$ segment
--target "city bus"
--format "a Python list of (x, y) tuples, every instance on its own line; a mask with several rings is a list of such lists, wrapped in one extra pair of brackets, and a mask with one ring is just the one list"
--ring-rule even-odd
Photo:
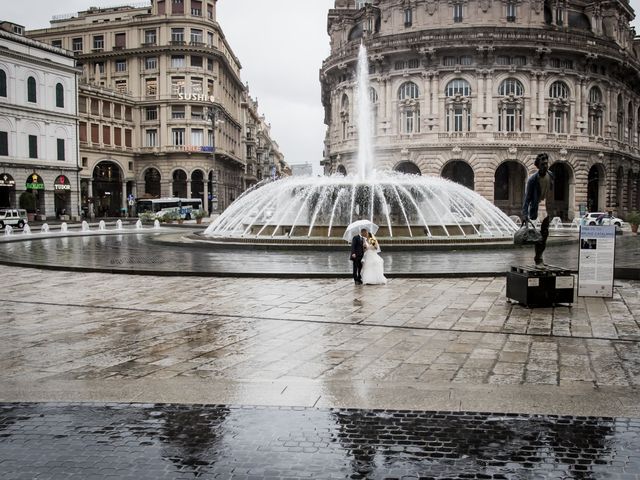
[(137, 215), (148, 212), (153, 214), (156, 218), (160, 219), (169, 213), (177, 214), (183, 219), (190, 220), (196, 211), (202, 210), (202, 199), (172, 198), (159, 198), (157, 199), (140, 199), (136, 200), (136, 209)]

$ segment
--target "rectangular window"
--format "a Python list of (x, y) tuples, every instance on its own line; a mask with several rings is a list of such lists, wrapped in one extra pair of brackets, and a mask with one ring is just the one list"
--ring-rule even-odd
[(98, 144), (100, 140), (99, 139), (99, 125), (97, 124), (91, 124), (91, 142), (95, 144)]
[(104, 36), (102, 35), (97, 35), (93, 36), (93, 49), (96, 50), (100, 50), (104, 49)]
[(204, 130), (200, 129), (192, 129), (191, 132), (191, 145), (194, 146), (203, 146), (204, 144)]
[(104, 62), (94, 62), (94, 71), (101, 74), (104, 74), (105, 70), (105, 66)]
[(405, 62), (403, 61), (396, 61), (394, 64), (394, 69), (397, 70), (403, 70), (405, 67)]
[(564, 21), (564, 12), (562, 7), (558, 7), (556, 10), (556, 24), (560, 26), (563, 25)]
[(9, 155), (8, 148), (8, 132), (2, 131), (0, 131), (0, 156), (7, 156)]
[(155, 78), (148, 78), (146, 79), (145, 80), (145, 92), (146, 96), (156, 97), (157, 93), (157, 79)]
[(121, 140), (121, 128), (119, 127), (114, 127), (114, 145), (116, 146), (120, 146), (122, 145)]
[(153, 107), (146, 107), (145, 111), (146, 113), (146, 120), (149, 121), (153, 121), (158, 119), (158, 110), (156, 106), (151, 106)]
[(412, 59), (408, 61), (408, 68), (419, 68), (420, 64), (420, 63), (419, 59)]
[(195, 0), (191, 0), (191, 15), (196, 16), (202, 16), (202, 5), (201, 1)]
[(213, 71), (213, 60), (211, 58), (207, 58), (207, 70), (209, 71)]
[(145, 30), (144, 37), (144, 43), (147, 45), (155, 45), (157, 40), (157, 34), (155, 29), (148, 29), (150, 30)]
[(515, 2), (511, 1), (509, 1), (506, 6), (506, 16), (507, 22), (514, 22), (516, 21), (517, 9)]
[(127, 61), (125, 60), (116, 60), (115, 63), (115, 71), (118, 72), (126, 72), (127, 70)]
[(157, 141), (157, 130), (155, 129), (149, 129), (145, 131), (145, 146), (148, 147), (154, 147), (158, 146)]
[(56, 39), (58, 40), (52, 40), (51, 44), (53, 47), (62, 48), (62, 40), (60, 39)]
[(172, 0), (172, 13), (175, 14), (183, 14), (184, 12), (184, 0)]
[(183, 146), (185, 141), (185, 129), (181, 128), (174, 128), (176, 129), (172, 129), (172, 141), (174, 146)]
[(103, 133), (103, 144), (106, 145), (111, 145), (111, 127), (107, 125), (103, 125), (103, 129), (102, 127)]
[(78, 108), (80, 113), (86, 113), (87, 111), (87, 98), (83, 96), (80, 96), (78, 99)]
[(172, 56), (171, 57), (171, 68), (183, 68), (185, 65), (185, 59), (184, 55), (174, 55)]
[(145, 70), (154, 70), (158, 68), (158, 58), (156, 57), (146, 57), (145, 60)]
[(126, 34), (124, 33), (116, 33), (115, 36), (115, 48), (118, 49), (122, 49), (126, 48)]
[(452, 56), (445, 56), (443, 59), (443, 65), (446, 66), (455, 66), (457, 62), (457, 58)]
[(124, 134), (125, 132), (125, 137), (124, 141), (126, 149), (127, 148), (131, 148), (132, 146), (132, 130), (130, 129), (125, 129)]
[(33, 135), (29, 135), (28, 138), (28, 148), (29, 158), (38, 158), (38, 147), (37, 136)]
[(102, 110), (102, 114), (103, 116), (108, 118), (111, 117), (112, 113), (111, 108), (111, 103), (106, 101), (103, 101)]
[(125, 120), (128, 121), (132, 121), (132, 109), (130, 106), (126, 106), (125, 109)]
[(207, 32), (207, 45), (211, 47), (214, 45), (214, 34), (211, 32)]
[(209, 97), (214, 96), (214, 84), (213, 80), (208, 80), (207, 83), (207, 94)]
[(214, 18), (213, 10), (213, 6), (208, 4), (207, 7), (207, 15), (208, 19), (213, 20)]
[(174, 96), (178, 96), (179, 93), (184, 93), (185, 85), (185, 77), (172, 77), (171, 80), (171, 94)]
[(184, 41), (184, 28), (172, 28), (171, 31), (171, 41), (174, 42), (183, 43)]
[(128, 92), (127, 81), (128, 80), (116, 80), (115, 83), (115, 89), (118, 93), (125, 94)]
[(171, 109), (171, 118), (174, 119), (184, 119), (185, 117), (185, 107), (184, 105), (178, 106), (172, 106)]
[(200, 78), (192, 78), (191, 81), (191, 90), (192, 94), (198, 95), (203, 93), (203, 80)]
[(72, 50), (75, 52), (84, 50), (83, 49), (83, 39), (81, 38), (73, 38), (72, 41)]
[(459, 64), (465, 66), (467, 66), (472, 65), (473, 61), (473, 60), (471, 56), (465, 56), (467, 55), (459, 57)]
[(461, 3), (457, 3), (453, 5), (453, 19), (455, 23), (461, 23), (463, 20), (463, 6)]
[(408, 8), (404, 10), (404, 25), (405, 27), (409, 27), (412, 26), (412, 9), (410, 8)]
[(505, 113), (506, 117), (506, 131), (509, 132), (515, 132), (516, 130), (516, 110), (513, 108), (507, 108)]
[(204, 119), (203, 107), (199, 106), (192, 106), (191, 109), (191, 118), (195, 120), (200, 120)]
[(121, 105), (119, 104), (114, 104), (114, 118), (119, 119), (123, 118), (122, 117), (121, 112)]
[(164, 15), (166, 12), (166, 5), (165, 0), (158, 0), (157, 2), (157, 6), (158, 14), (160, 15)]
[(57, 160), (60, 161), (64, 161), (65, 159), (65, 140), (63, 139), (57, 139)]
[(190, 40), (192, 44), (202, 44), (203, 42), (203, 31), (198, 29), (191, 29), (191, 36)]
[(192, 54), (191, 59), (191, 66), (197, 68), (202, 68), (203, 64), (203, 58), (200, 56), (193, 56)]
[(87, 142), (87, 123), (85, 122), (79, 122), (79, 141), (85, 143)]
[(462, 132), (463, 130), (463, 109), (461, 108), (455, 108), (453, 114), (454, 112), (454, 131), (457, 132)]

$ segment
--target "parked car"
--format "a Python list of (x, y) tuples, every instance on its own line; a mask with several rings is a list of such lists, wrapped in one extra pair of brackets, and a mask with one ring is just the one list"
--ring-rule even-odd
[(13, 227), (23, 228), (28, 222), (27, 210), (21, 209), (0, 209), (0, 229), (4, 229), (6, 225), (11, 225)]
[(608, 226), (613, 225), (617, 227), (622, 227), (623, 220), (614, 216), (609, 216), (609, 214), (605, 212), (591, 212), (586, 214), (582, 218), (582, 224), (594, 226), (595, 225), (603, 225)]

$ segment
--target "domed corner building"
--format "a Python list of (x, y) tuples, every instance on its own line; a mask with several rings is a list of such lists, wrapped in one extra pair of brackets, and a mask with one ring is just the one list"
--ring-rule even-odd
[(547, 205), (548, 214), (570, 220), (584, 211), (612, 211), (621, 216), (634, 209), (640, 209), (640, 42), (630, 24), (635, 14), (628, 1), (514, 0), (336, 0), (327, 18), (332, 52), (323, 64), (320, 74), (327, 129), (323, 162), (325, 173), (354, 173), (357, 144), (355, 93), (357, 53), (362, 40), (368, 48), (377, 168), (419, 174), (440, 175), (472, 188), (510, 215), (520, 212), (526, 177), (535, 171), (533, 160), (540, 151), (549, 153), (555, 180), (552, 205)]

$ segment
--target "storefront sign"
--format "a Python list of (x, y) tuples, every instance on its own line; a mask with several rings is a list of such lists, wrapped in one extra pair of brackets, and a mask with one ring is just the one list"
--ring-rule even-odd
[(54, 190), (59, 192), (62, 191), (70, 191), (71, 189), (71, 184), (69, 180), (66, 176), (62, 175), (61, 175), (56, 178), (54, 185)]
[(180, 147), (180, 150), (187, 152), (206, 152), (210, 153), (214, 151), (214, 147), (210, 146), (199, 146), (185, 145)]
[(181, 100), (190, 101), (215, 102), (214, 96), (199, 93), (197, 94), (191, 93), (187, 93), (179, 92), (177, 97)]
[(42, 179), (37, 173), (32, 173), (28, 178), (26, 184), (26, 189), (29, 190), (44, 190), (45, 188), (44, 183)]
[(14, 188), (15, 186), (15, 181), (11, 175), (4, 173), (0, 175), (0, 189), (1, 187)]
[(589, 297), (613, 297), (613, 291), (615, 252), (615, 244), (616, 226), (581, 226), (579, 245), (578, 296)]

